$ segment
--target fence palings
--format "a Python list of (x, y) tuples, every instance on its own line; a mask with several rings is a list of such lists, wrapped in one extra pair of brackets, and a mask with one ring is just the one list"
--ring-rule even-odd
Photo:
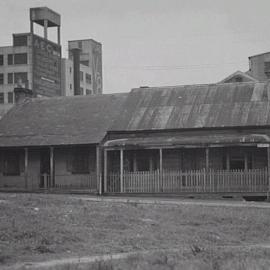
[[(158, 170), (152, 171), (124, 172), (123, 179), (124, 192), (129, 193), (177, 193), (216, 192), (266, 192), (268, 189), (268, 174), (267, 169), (234, 170), (208, 170), (210, 171), (203, 170), (176, 171), (164, 170), (161, 174)], [(110, 173), (107, 180), (108, 192), (120, 192), (120, 173)]]

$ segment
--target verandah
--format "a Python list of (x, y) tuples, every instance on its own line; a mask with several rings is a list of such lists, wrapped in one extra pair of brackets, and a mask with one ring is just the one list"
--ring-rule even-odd
[[(217, 148), (213, 149), (209, 148), (192, 149), (165, 149), (125, 150), (121, 149), (117, 150), (105, 150), (104, 163), (104, 192), (113, 193), (182, 193), (247, 192), (268, 192), (269, 186), (269, 148), (247, 147), (232, 147), (230, 148)], [(178, 155), (172, 155), (173, 151), (178, 151)]]

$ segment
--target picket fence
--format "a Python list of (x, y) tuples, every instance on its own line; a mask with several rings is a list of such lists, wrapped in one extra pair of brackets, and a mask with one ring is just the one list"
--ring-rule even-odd
[(127, 193), (182, 193), (186, 192), (191, 193), (212, 192), (267, 192), (269, 184), (268, 183), (268, 173), (267, 169), (234, 170), (208, 170), (210, 171), (203, 170), (177, 171), (164, 171), (160, 174), (159, 170), (155, 171), (124, 172), (122, 180), (119, 173), (109, 173), (107, 179), (107, 192), (117, 193), (121, 191)]

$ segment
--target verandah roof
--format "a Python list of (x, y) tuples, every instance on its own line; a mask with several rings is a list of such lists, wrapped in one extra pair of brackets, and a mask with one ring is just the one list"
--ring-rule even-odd
[(198, 135), (189, 136), (189, 135), (162, 136), (157, 136), (155, 137), (151, 136), (147, 136), (132, 138), (127, 138), (117, 139), (108, 141), (103, 145), (106, 147), (128, 147), (126, 146), (135, 147), (141, 147), (143, 148), (159, 146), (167, 147), (176, 146), (201, 146), (212, 145), (225, 144), (229, 145), (238, 144), (247, 144), (270, 143), (270, 131), (269, 134), (242, 134), (207, 134), (198, 136)]

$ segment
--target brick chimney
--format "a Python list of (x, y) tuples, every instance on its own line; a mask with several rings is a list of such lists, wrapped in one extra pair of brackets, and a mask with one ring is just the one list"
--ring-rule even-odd
[(15, 99), (15, 103), (18, 104), (22, 103), (28, 99), (32, 98), (33, 96), (33, 91), (29, 89), (21, 87), (18, 87), (14, 88)]

